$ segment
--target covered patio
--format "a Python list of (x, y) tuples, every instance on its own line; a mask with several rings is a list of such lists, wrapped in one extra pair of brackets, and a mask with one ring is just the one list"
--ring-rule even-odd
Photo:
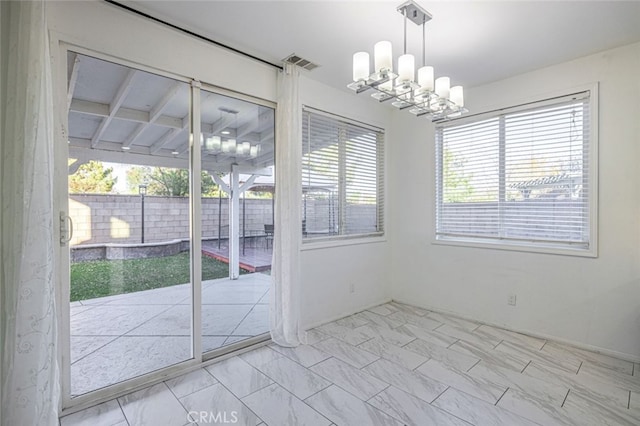
[[(191, 288), (190, 283), (163, 288), (73, 302), (70, 307), (71, 369), (72, 395), (79, 395), (175, 364), (191, 358)], [(219, 348), (269, 331), (268, 300), (270, 277), (264, 273), (242, 275), (236, 280), (222, 279), (202, 282), (202, 338), (203, 352)]]

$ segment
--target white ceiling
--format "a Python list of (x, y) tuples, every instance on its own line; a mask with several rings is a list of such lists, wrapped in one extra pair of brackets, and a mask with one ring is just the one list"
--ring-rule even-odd
[[(434, 16), (427, 26), (427, 63), (436, 67), (436, 75), (449, 75), (453, 83), (469, 87), (479, 85), (615, 47), (640, 41), (640, 1), (417, 1)], [(351, 78), (351, 59), (354, 52), (364, 50), (372, 53), (374, 42), (385, 39), (392, 40), (395, 57), (401, 52), (403, 41), (403, 17), (395, 10), (402, 0), (364, 1), (183, 1), (121, 1), (128, 6), (274, 63), (294, 52), (322, 66), (309, 73), (310, 77), (343, 90)], [(421, 28), (409, 22), (409, 53), (415, 54), (417, 62), (421, 60)]]

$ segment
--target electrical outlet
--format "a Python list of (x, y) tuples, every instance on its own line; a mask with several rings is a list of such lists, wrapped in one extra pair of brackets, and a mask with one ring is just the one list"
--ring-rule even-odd
[(350, 283), (349, 288), (350, 293), (355, 293), (355, 285), (354, 283)]
[(509, 294), (508, 297), (507, 303), (512, 306), (516, 306), (516, 295), (514, 294)]

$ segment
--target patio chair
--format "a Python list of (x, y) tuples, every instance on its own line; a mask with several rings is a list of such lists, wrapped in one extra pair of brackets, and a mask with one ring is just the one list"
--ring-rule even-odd
[(266, 248), (269, 248), (269, 243), (271, 240), (271, 245), (273, 244), (274, 232), (274, 224), (264, 224), (265, 240)]

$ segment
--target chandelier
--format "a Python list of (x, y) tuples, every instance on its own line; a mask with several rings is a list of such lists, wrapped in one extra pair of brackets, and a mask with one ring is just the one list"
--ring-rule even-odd
[[(392, 101), (392, 105), (402, 110), (407, 109), (414, 115), (430, 117), (432, 121), (442, 121), (459, 116), (468, 111), (464, 106), (463, 86), (450, 86), (450, 78), (442, 76), (434, 80), (434, 68), (426, 65), (425, 58), (426, 54), (425, 45), (425, 25), (433, 16), (413, 1), (409, 0), (396, 8), (404, 17), (404, 54), (399, 57), (397, 63), (397, 73), (393, 70), (392, 46), (390, 41), (380, 41), (374, 45), (374, 72), (370, 74), (370, 65), (369, 52), (358, 52), (353, 55), (353, 82), (347, 86), (358, 94), (373, 89), (372, 97), (380, 102)], [(417, 81), (416, 78), (414, 54), (407, 54), (407, 24), (408, 20), (422, 27), (422, 66), (417, 71)]]

